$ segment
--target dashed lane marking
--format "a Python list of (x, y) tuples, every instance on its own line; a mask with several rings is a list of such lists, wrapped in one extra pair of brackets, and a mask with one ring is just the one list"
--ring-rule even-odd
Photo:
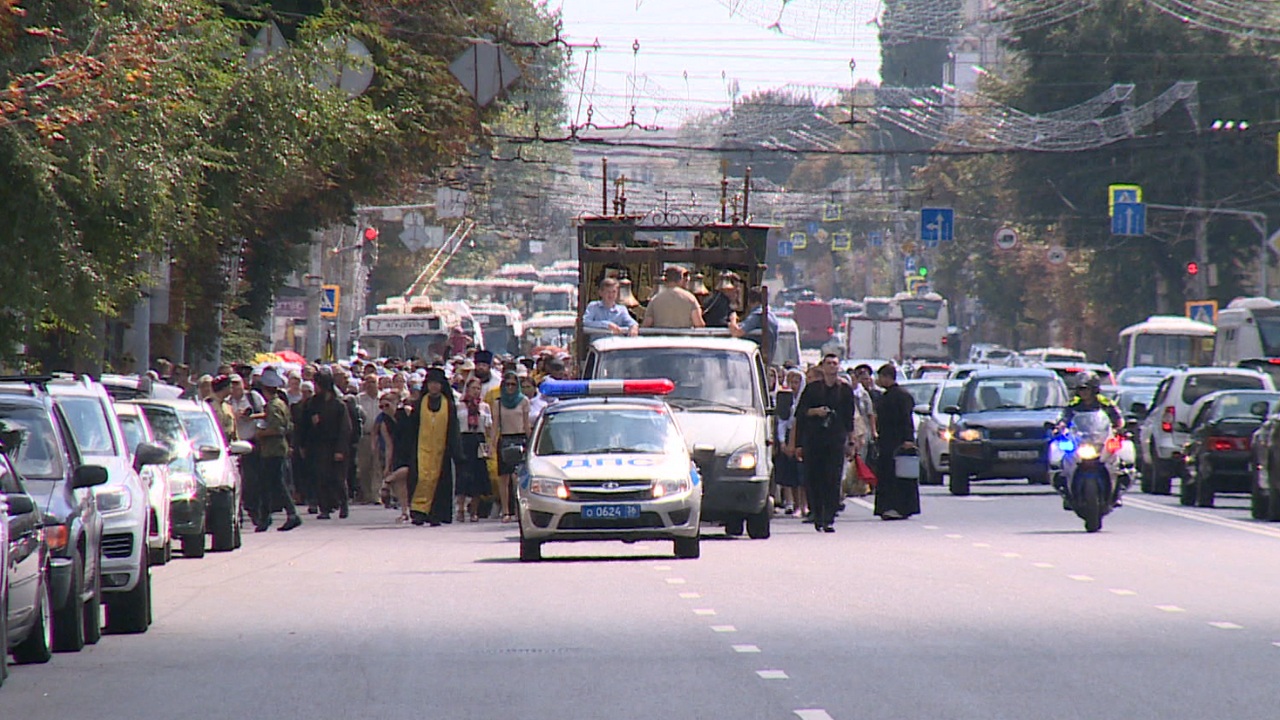
[(669, 565), (660, 565), (652, 567), (654, 571), (669, 571), (673, 568)]
[(1112, 593), (1119, 596), (1136, 596), (1138, 593), (1135, 591), (1127, 589), (1113, 588), (1109, 590)]
[(702, 616), (712, 616), (716, 615), (716, 611), (714, 609), (704, 608), (694, 609), (693, 611), (695, 615)]
[(962, 539), (964, 535), (958, 534), (948, 534), (944, 536), (949, 539)]
[(668, 584), (673, 585), (681, 585), (686, 583), (686, 580), (682, 578), (668, 578), (664, 581)]
[(1243, 629), (1243, 626), (1232, 622), (1224, 621), (1214, 621), (1207, 623), (1211, 626), (1223, 630), (1239, 630)]
[(763, 679), (776, 680), (789, 679), (788, 675), (783, 670), (761, 670), (757, 671), (757, 675)]
[(1081, 582), (1093, 582), (1094, 578), (1090, 576), (1086, 575), (1068, 575), (1067, 577), (1070, 579)]
[(758, 646), (750, 644), (741, 644), (737, 645), (733, 645), (733, 650), (738, 653), (760, 653), (761, 651)]
[(1198, 522), (1206, 523), (1275, 539), (1280, 539), (1280, 530), (1260, 526), (1245, 521), (1221, 517), (1197, 511), (1168, 507), (1160, 504), (1126, 495), (1125, 504), (1134, 508), (1146, 511), (1169, 515)]
[(988, 543), (980, 542), (976, 542), (971, 545), (976, 548), (989, 548), (992, 546)]
[(1050, 569), (1054, 567), (1054, 565), (1050, 563), (1042, 562), (1036, 562), (1032, 563), (1033, 567), (1044, 569)]
[(819, 709), (800, 709), (793, 712), (801, 720), (834, 720), (825, 710)]
[(933, 530), (938, 530), (939, 528), (938, 526), (934, 525), (925, 525), (924, 524), (923, 529), (932, 531)]
[(717, 633), (733, 633), (737, 632), (737, 628), (732, 625), (711, 625), (711, 630)]
[(1175, 605), (1156, 605), (1155, 608), (1164, 612), (1171, 613), (1179, 613), (1186, 612), (1185, 609)]
[(866, 509), (874, 511), (874, 504), (861, 498), (848, 498), (847, 500)]
[(1006, 552), (1002, 553), (1002, 557), (1012, 559), (1020, 558), (1022, 557), (1020, 553), (1012, 552)]
[(679, 598), (686, 599), (697, 599), (701, 598), (700, 593), (692, 592), (683, 592), (679, 594)]

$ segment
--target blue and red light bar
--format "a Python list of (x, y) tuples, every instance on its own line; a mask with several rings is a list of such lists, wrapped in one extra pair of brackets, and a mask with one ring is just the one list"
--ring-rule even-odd
[(663, 378), (646, 379), (596, 380), (560, 380), (546, 379), (540, 386), (541, 393), (549, 397), (615, 396), (626, 395), (665, 395), (674, 391), (676, 385), (672, 380)]

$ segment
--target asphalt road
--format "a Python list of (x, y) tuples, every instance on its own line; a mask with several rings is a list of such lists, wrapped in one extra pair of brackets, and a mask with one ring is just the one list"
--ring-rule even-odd
[(1225, 497), (1211, 510), (1181, 508), (1174, 497), (1134, 496), (1106, 521), (1104, 532), (1089, 536), (1048, 490), (1019, 483), (977, 483), (970, 498), (951, 498), (942, 488), (926, 488), (923, 515), (904, 522), (881, 522), (853, 498), (830, 536), (781, 515), (769, 541), (706, 537), (701, 560), (674, 560), (669, 543), (548, 545), (543, 564), (518, 564), (515, 527), (493, 521), (433, 528), (395, 526), (393, 511), (359, 507), (349, 521), (310, 521), (293, 533), (248, 534), (242, 551), (173, 563), (155, 571), (155, 625), (143, 636), (111, 637), (77, 655), (59, 655), (47, 666), (16, 667), (0, 694), (0, 718), (415, 718), (801, 718), (805, 720), (891, 718), (1160, 718), (1273, 718), (1280, 710), (1280, 525), (1249, 521), (1246, 497)]

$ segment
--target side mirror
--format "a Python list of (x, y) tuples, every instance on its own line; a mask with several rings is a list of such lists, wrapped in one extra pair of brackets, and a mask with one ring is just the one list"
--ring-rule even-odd
[(222, 452), (219, 447), (211, 445), (202, 445), (197, 450), (196, 457), (197, 461), (204, 462), (216, 460), (222, 456)]
[(930, 405), (923, 403), (914, 405), (913, 412), (918, 415), (922, 415), (926, 416), (930, 414)]
[(518, 446), (513, 445), (502, 448), (501, 453), (501, 461), (505, 464), (514, 466), (523, 462), (525, 453), (524, 449)]
[(1149, 412), (1146, 404), (1139, 402), (1133, 402), (1130, 407), (1130, 412), (1134, 415), (1141, 418), (1145, 418)]
[(956, 415), (960, 414), (960, 409), (958, 405), (949, 405), (942, 409), (945, 414)]
[(144, 442), (139, 444), (134, 456), (134, 467), (135, 471), (141, 471), (143, 466), (152, 465), (162, 465), (166, 464), (170, 461), (172, 454), (166, 447), (155, 443)]
[(97, 486), (107, 483), (108, 478), (108, 473), (105, 467), (93, 465), (83, 465), (75, 469), (71, 483), (72, 489), (79, 489)]
[(35, 512), (36, 508), (35, 502), (29, 495), (21, 494), (12, 494), (3, 497), (0, 501), (7, 505), (9, 515), (23, 515)]
[(253, 452), (253, 445), (246, 441), (234, 441), (227, 446), (230, 454), (239, 456), (249, 454)]

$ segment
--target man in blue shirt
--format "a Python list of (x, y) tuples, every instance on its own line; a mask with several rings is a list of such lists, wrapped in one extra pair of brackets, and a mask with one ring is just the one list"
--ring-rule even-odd
[(739, 324), (735, 317), (731, 317), (729, 326), (730, 332), (734, 337), (747, 337), (760, 343), (762, 335), (767, 336), (770, 356), (765, 359), (767, 363), (772, 364), (772, 355), (777, 347), (778, 323), (777, 319), (771, 309), (767, 315), (767, 320), (762, 321), (763, 311), (763, 291), (759, 288), (751, 288), (748, 292), (747, 299), (750, 310), (744, 320)]
[(618, 280), (608, 276), (599, 283), (600, 300), (589, 302), (583, 317), (583, 327), (590, 334), (638, 335), (639, 325), (626, 308), (617, 303), (620, 292)]

